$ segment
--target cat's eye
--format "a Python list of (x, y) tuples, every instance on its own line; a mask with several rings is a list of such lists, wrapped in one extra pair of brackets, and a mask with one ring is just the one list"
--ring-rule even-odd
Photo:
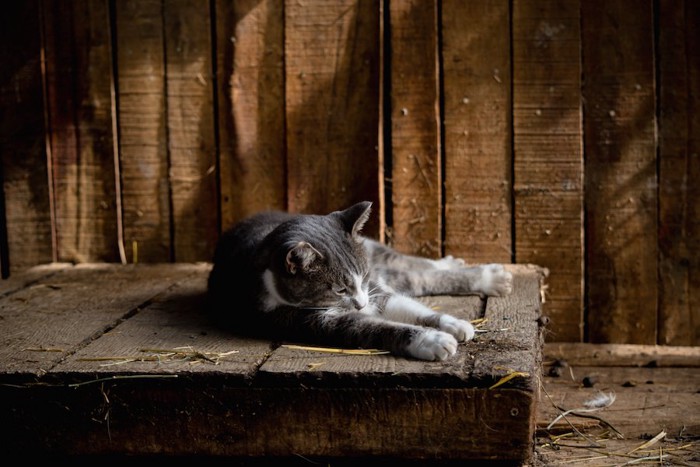
[(345, 295), (347, 292), (347, 288), (336, 288), (338, 289), (334, 289), (334, 292), (339, 295)]

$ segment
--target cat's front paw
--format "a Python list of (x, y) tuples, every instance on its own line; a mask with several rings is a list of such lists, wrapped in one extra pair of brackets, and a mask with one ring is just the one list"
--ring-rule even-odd
[(467, 321), (456, 318), (450, 315), (443, 314), (440, 318), (439, 325), (439, 329), (450, 334), (456, 338), (458, 342), (463, 342), (471, 340), (474, 337), (475, 333), (473, 326)]
[(451, 334), (437, 330), (431, 329), (427, 329), (422, 331), (413, 338), (407, 349), (408, 353), (412, 356), (421, 360), (438, 361), (444, 360), (452, 356), (456, 353), (458, 345), (457, 341)]
[(511, 273), (505, 269), (502, 264), (488, 264), (479, 267), (481, 271), (480, 277), (474, 284), (475, 291), (486, 296), (503, 296), (511, 293), (513, 279)]

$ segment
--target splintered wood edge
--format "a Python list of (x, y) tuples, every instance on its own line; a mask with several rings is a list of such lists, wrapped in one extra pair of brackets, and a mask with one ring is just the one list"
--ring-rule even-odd
[(514, 291), (509, 295), (501, 297), (489, 297), (484, 317), (499, 331), (503, 328), (502, 332), (488, 333), (478, 339), (486, 346), (480, 351), (474, 366), (474, 375), (478, 378), (505, 378), (516, 374), (521, 376), (510, 380), (503, 387), (517, 387), (537, 391), (537, 382), (542, 360), (542, 345), (543, 339), (541, 318), (542, 312), (542, 294), (543, 280), (546, 275), (546, 269), (533, 265), (508, 265), (507, 269), (514, 274)]
[(540, 297), (541, 305), (546, 302), (546, 294), (547, 286), (546, 281), (550, 273), (549, 269), (535, 264), (525, 263), (520, 264), (504, 264), (505, 269), (510, 272), (515, 274), (516, 273), (522, 274), (527, 273), (533, 273), (539, 275), (540, 287)]

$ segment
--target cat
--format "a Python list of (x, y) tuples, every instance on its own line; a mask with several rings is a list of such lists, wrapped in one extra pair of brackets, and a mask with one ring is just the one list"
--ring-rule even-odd
[(436, 260), (403, 254), (377, 241), (361, 235), (361, 230), (370, 216), (371, 203), (366, 201), (326, 215), (294, 214), (279, 212), (264, 212), (245, 219), (222, 235), (217, 245), (207, 286), (210, 312), (218, 324), (241, 334), (269, 339), (341, 347), (383, 349), (395, 355), (423, 360), (440, 361), (455, 355), (459, 343), (473, 339), (475, 328), (467, 321), (434, 311), (411, 297), (430, 295), (466, 295), (497, 296), (511, 293), (513, 276), (500, 263), (467, 267), (463, 260), (447, 257)]

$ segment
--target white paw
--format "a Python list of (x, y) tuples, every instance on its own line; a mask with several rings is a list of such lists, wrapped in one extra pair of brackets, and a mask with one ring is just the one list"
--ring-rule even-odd
[(475, 333), (473, 326), (468, 322), (446, 314), (441, 316), (439, 323), (439, 329), (450, 334), (456, 338), (458, 342), (463, 342), (471, 340), (474, 337)]
[(456, 339), (451, 335), (444, 332), (432, 329), (427, 329), (420, 332), (412, 341), (407, 350), (410, 355), (416, 358), (429, 361), (444, 360), (452, 356), (456, 353), (458, 344)]
[(434, 265), (436, 269), (443, 270), (459, 269), (465, 266), (464, 260), (460, 258), (455, 258), (450, 255), (434, 261)]
[(474, 285), (475, 291), (488, 296), (503, 296), (512, 293), (512, 274), (505, 270), (504, 266), (500, 264), (489, 264), (478, 267), (481, 271), (481, 276)]

